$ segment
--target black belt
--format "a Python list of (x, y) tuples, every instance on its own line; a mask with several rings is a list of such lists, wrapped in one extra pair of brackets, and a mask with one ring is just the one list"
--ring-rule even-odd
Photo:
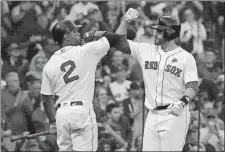
[(83, 102), (81, 101), (71, 101), (70, 103), (65, 103), (67, 102), (63, 103), (59, 103), (58, 106), (58, 108), (63, 106), (67, 106), (69, 104), (69, 106), (83, 105)]
[(153, 110), (163, 110), (168, 109), (166, 108), (170, 105), (165, 105), (163, 106), (158, 106)]

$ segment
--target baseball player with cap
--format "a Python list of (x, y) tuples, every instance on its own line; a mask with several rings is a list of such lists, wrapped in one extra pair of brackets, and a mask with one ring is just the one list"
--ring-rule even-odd
[[(129, 48), (125, 51), (135, 58), (141, 66), (145, 85), (145, 105), (149, 110), (145, 125), (143, 141), (143, 151), (182, 151), (185, 141), (190, 119), (189, 107), (188, 103), (194, 98), (197, 93), (198, 87), (198, 79), (196, 62), (193, 56), (180, 47), (176, 45), (175, 41), (179, 36), (181, 28), (181, 24), (176, 18), (169, 16), (161, 16), (158, 21), (157, 25), (151, 27), (156, 30), (154, 44), (139, 43), (129, 40), (124, 44)], [(116, 32), (117, 34), (126, 35), (129, 22), (124, 18)], [(131, 9), (130, 17), (135, 16), (139, 13), (135, 9)]]
[[(118, 43), (121, 36), (117, 34), (103, 31), (89, 32), (85, 34), (88, 38), (100, 37), (100, 39), (96, 41), (87, 43), (85, 45), (81, 45), (81, 37), (78, 30), (82, 25), (75, 25), (71, 20), (64, 20), (55, 24), (52, 30), (52, 35), (57, 44), (59, 44), (61, 48), (53, 54), (43, 69), (41, 92), (43, 99), (43, 103), (46, 114), (48, 117), (51, 124), (50, 129), (57, 129), (57, 142), (60, 151), (97, 151), (97, 145), (98, 133), (97, 128), (96, 117), (93, 108), (93, 99), (95, 76), (95, 71), (98, 63), (103, 56), (106, 55), (110, 47)], [(53, 102), (52, 97), (55, 97), (55, 105)], [(56, 115), (54, 108), (57, 108)]]

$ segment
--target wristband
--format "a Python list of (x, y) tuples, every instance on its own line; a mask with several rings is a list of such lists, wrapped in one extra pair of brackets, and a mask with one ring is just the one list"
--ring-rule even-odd
[(191, 98), (186, 95), (185, 95), (179, 100), (182, 101), (187, 105), (189, 103), (190, 99)]

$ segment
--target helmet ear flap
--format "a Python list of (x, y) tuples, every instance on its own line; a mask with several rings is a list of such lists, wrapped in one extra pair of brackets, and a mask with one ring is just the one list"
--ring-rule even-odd
[(171, 40), (176, 38), (177, 37), (176, 33), (170, 33), (170, 34), (165, 30), (164, 34), (164, 38), (167, 40)]

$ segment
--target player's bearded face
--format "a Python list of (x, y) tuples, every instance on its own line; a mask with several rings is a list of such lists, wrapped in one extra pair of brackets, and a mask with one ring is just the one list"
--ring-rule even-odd
[(157, 29), (156, 31), (155, 38), (155, 43), (154, 41), (155, 45), (160, 45), (165, 41), (164, 36), (164, 31), (162, 30)]

